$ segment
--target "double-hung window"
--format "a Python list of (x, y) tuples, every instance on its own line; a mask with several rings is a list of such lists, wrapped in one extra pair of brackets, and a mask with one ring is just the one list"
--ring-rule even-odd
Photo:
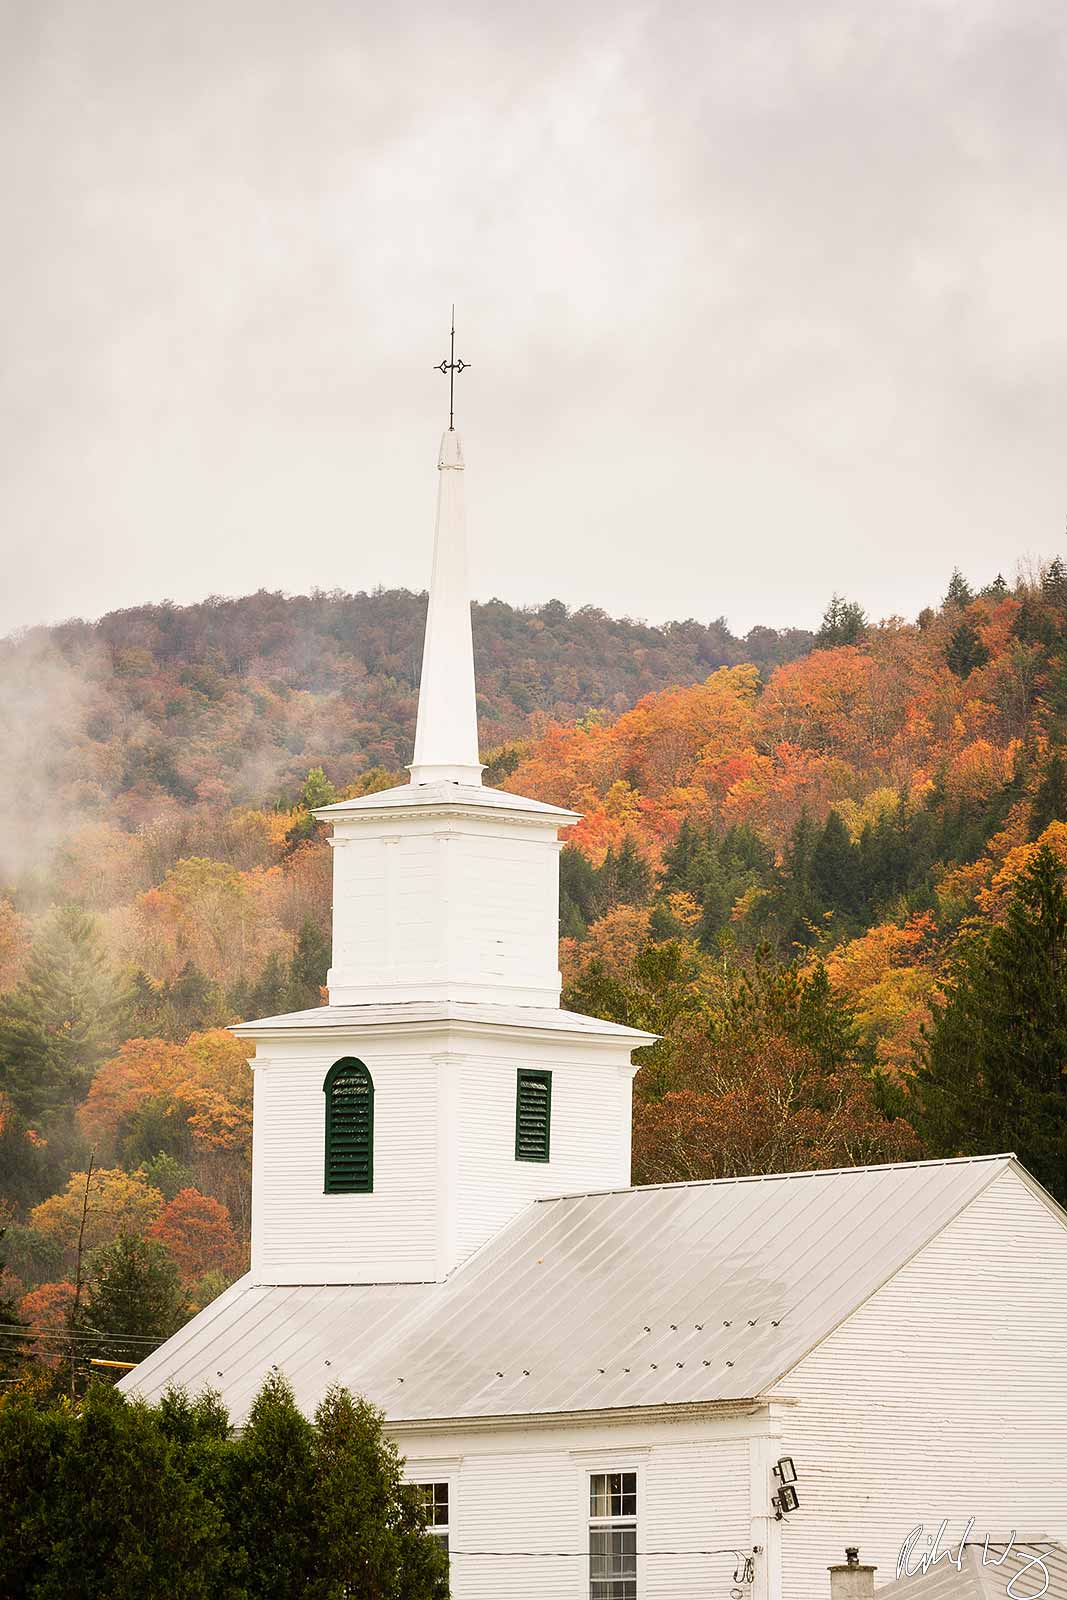
[(590, 1600), (637, 1600), (637, 1472), (593, 1473), (589, 1479), (589, 1524)]
[(450, 1506), (449, 1485), (447, 1481), (418, 1482), (412, 1485), (420, 1501), (427, 1519), (427, 1530), (441, 1546), (447, 1556), (449, 1549), (450, 1517)]

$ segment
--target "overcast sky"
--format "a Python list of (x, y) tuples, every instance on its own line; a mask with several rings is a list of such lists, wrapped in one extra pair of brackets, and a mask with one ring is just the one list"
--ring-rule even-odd
[(271, 588), (426, 586), (446, 381), (432, 369), (446, 352), (449, 302), (457, 301), (458, 351), (472, 366), (459, 382), (475, 594), (531, 603), (553, 596), (650, 618), (727, 615), (733, 626), (815, 624), (832, 589), (861, 600), (873, 615), (910, 614), (941, 594), (956, 563), (977, 583), (1067, 545), (1067, 12), (1061, 0), (706, 0), (702, 3), (370, 3), (354, 0), (0, 0), (0, 317), (0, 630), (167, 597), (178, 601)]

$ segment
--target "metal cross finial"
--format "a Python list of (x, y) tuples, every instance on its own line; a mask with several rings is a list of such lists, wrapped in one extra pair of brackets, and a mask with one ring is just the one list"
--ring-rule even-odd
[(454, 383), (455, 375), (466, 369), (470, 364), (465, 362), (461, 359), (457, 361), (455, 354), (454, 304), (452, 310), (452, 320), (450, 346), (450, 358), (441, 362), (435, 369), (448, 374), (450, 383), (449, 431), (454, 431)]

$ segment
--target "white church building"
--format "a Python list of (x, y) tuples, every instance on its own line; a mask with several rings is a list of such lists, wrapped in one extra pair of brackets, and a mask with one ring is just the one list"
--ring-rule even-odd
[(269, 1371), (284, 1371), (308, 1412), (339, 1381), (378, 1404), (449, 1550), (456, 1600), (716, 1600), (824, 1600), (830, 1568), (854, 1545), (880, 1585), (896, 1578), (897, 1554), (916, 1526), (1023, 1540), (1067, 1535), (1067, 1216), (1010, 1156), (638, 1188), (630, 1187), (632, 1053), (649, 1035), (561, 1010), (557, 951), (559, 835), (575, 814), (483, 786), (478, 754), (460, 439), (450, 428), (441, 442), (437, 527), (416, 740), (410, 783), (319, 811), (334, 829), (334, 945), (327, 1006), (236, 1028), (255, 1053), (251, 1270), (122, 1381), (124, 1390), (157, 1399), (167, 1385), (217, 1389), (238, 1424)]

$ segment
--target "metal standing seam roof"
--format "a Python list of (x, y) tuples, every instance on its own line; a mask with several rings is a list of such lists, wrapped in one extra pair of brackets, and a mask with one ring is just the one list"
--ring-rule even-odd
[[(1015, 1579), (1014, 1600), (1023, 1600), (1043, 1593), (1047, 1600), (1067, 1600), (1067, 1547), (1056, 1541), (1019, 1536), (1010, 1551), (1005, 1542), (995, 1543), (991, 1537), (987, 1560), (983, 1539), (965, 1546), (959, 1568), (955, 1565), (958, 1546), (951, 1540), (941, 1548), (951, 1549), (952, 1559), (940, 1562), (924, 1574), (921, 1570), (908, 1577), (903, 1577), (878, 1588), (877, 1600), (954, 1600), (1005, 1600), (1009, 1584)], [(1033, 1556), (1040, 1556), (1048, 1575), (1048, 1589), (1043, 1591), (1045, 1576), (1040, 1567), (1028, 1566)], [(910, 1564), (918, 1567), (918, 1553)]]
[(155, 1399), (168, 1384), (217, 1388), (238, 1424), (272, 1366), (287, 1374), (302, 1408), (311, 1412), (332, 1382), (343, 1382), (381, 1407), (391, 1423), (522, 1416), (744, 1400), (764, 1394), (1013, 1162), (1011, 1155), (671, 1185), (565, 1196), (534, 1202), (440, 1284), (271, 1286), (241, 1279), (122, 1381), (123, 1388)]

